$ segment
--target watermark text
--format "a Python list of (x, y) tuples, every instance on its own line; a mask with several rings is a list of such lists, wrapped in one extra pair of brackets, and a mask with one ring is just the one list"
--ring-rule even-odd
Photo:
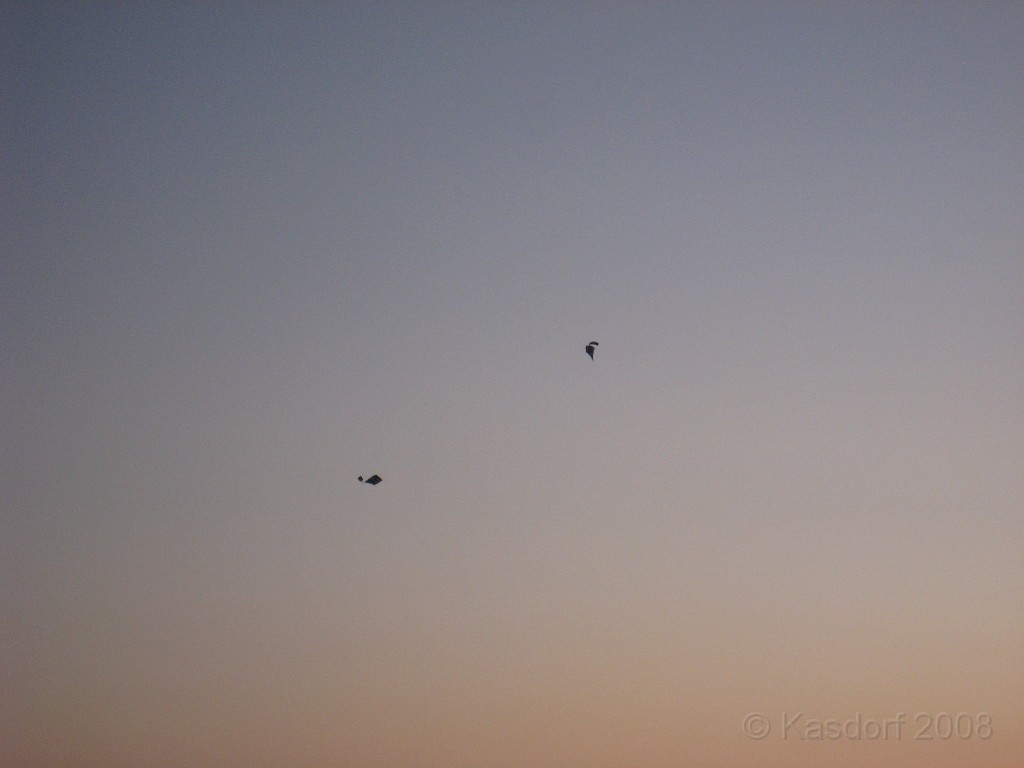
[(993, 724), (991, 715), (984, 712), (973, 713), (919, 712), (912, 714), (900, 711), (889, 717), (868, 717), (859, 712), (845, 718), (819, 718), (798, 710), (797, 712), (782, 712), (775, 720), (760, 712), (749, 713), (742, 721), (742, 733), (751, 740), (764, 740), (774, 733), (776, 739), (783, 741), (941, 741), (978, 739), (987, 740), (993, 737)]

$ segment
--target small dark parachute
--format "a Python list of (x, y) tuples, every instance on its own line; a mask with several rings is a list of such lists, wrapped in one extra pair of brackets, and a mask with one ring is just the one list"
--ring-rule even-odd
[(586, 346), (585, 350), (592, 360), (594, 359), (594, 355), (595, 349), (598, 345), (598, 341), (592, 341)]
[(383, 481), (379, 475), (375, 474), (370, 477), (364, 480), (365, 479), (361, 476), (358, 477), (359, 482), (374, 485), (378, 484)]

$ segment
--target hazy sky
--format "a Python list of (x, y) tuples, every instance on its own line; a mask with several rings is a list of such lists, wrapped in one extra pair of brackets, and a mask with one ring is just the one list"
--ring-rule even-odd
[[(708, 3), (4, 3), (0, 9), (2, 147), (0, 228), (0, 461), (0, 762), (5, 766), (468, 768), (875, 768), (1010, 768), (1024, 756), (1024, 4), (1018, 2)], [(907, 724), (878, 738), (807, 739), (808, 720), (893, 720), (903, 713)], [(750, 713), (767, 716), (773, 730), (761, 741), (743, 734)]]

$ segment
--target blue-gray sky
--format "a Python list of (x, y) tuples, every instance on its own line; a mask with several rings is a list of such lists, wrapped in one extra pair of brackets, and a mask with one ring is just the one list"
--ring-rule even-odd
[[(746, 714), (806, 711), (809, 718), (892, 717), (898, 712), (990, 714), (994, 736), (922, 744), (910, 739), (828, 744), (830, 766), (1006, 766), (1024, 750), (1024, 517), (1024, 8), (1018, 3), (681, 3), (309, 4), (5, 3), (0, 11), (3, 224), (0, 239), (2, 405), (0, 747), (12, 765), (605, 766), (820, 765), (823, 752), (776, 736), (753, 742), (740, 729)], [(385, 482), (371, 489), (355, 479), (377, 471)]]

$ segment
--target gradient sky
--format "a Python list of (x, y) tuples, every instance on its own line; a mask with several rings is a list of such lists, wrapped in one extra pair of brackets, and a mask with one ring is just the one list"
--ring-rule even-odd
[[(5, 766), (469, 768), (811, 768), (1017, 768), (1024, 759), (1024, 8), (1020, 2), (712, 3), (6, 3), (0, 9), (2, 100), (0, 611), (0, 762)], [(900, 738), (799, 741), (781, 719), (802, 712), (806, 719), (909, 718)], [(992, 737), (915, 740), (918, 713), (991, 717)], [(758, 742), (741, 730), (750, 712), (769, 716), (774, 731)], [(373, 489), (355, 479), (375, 472), (385, 481)]]

